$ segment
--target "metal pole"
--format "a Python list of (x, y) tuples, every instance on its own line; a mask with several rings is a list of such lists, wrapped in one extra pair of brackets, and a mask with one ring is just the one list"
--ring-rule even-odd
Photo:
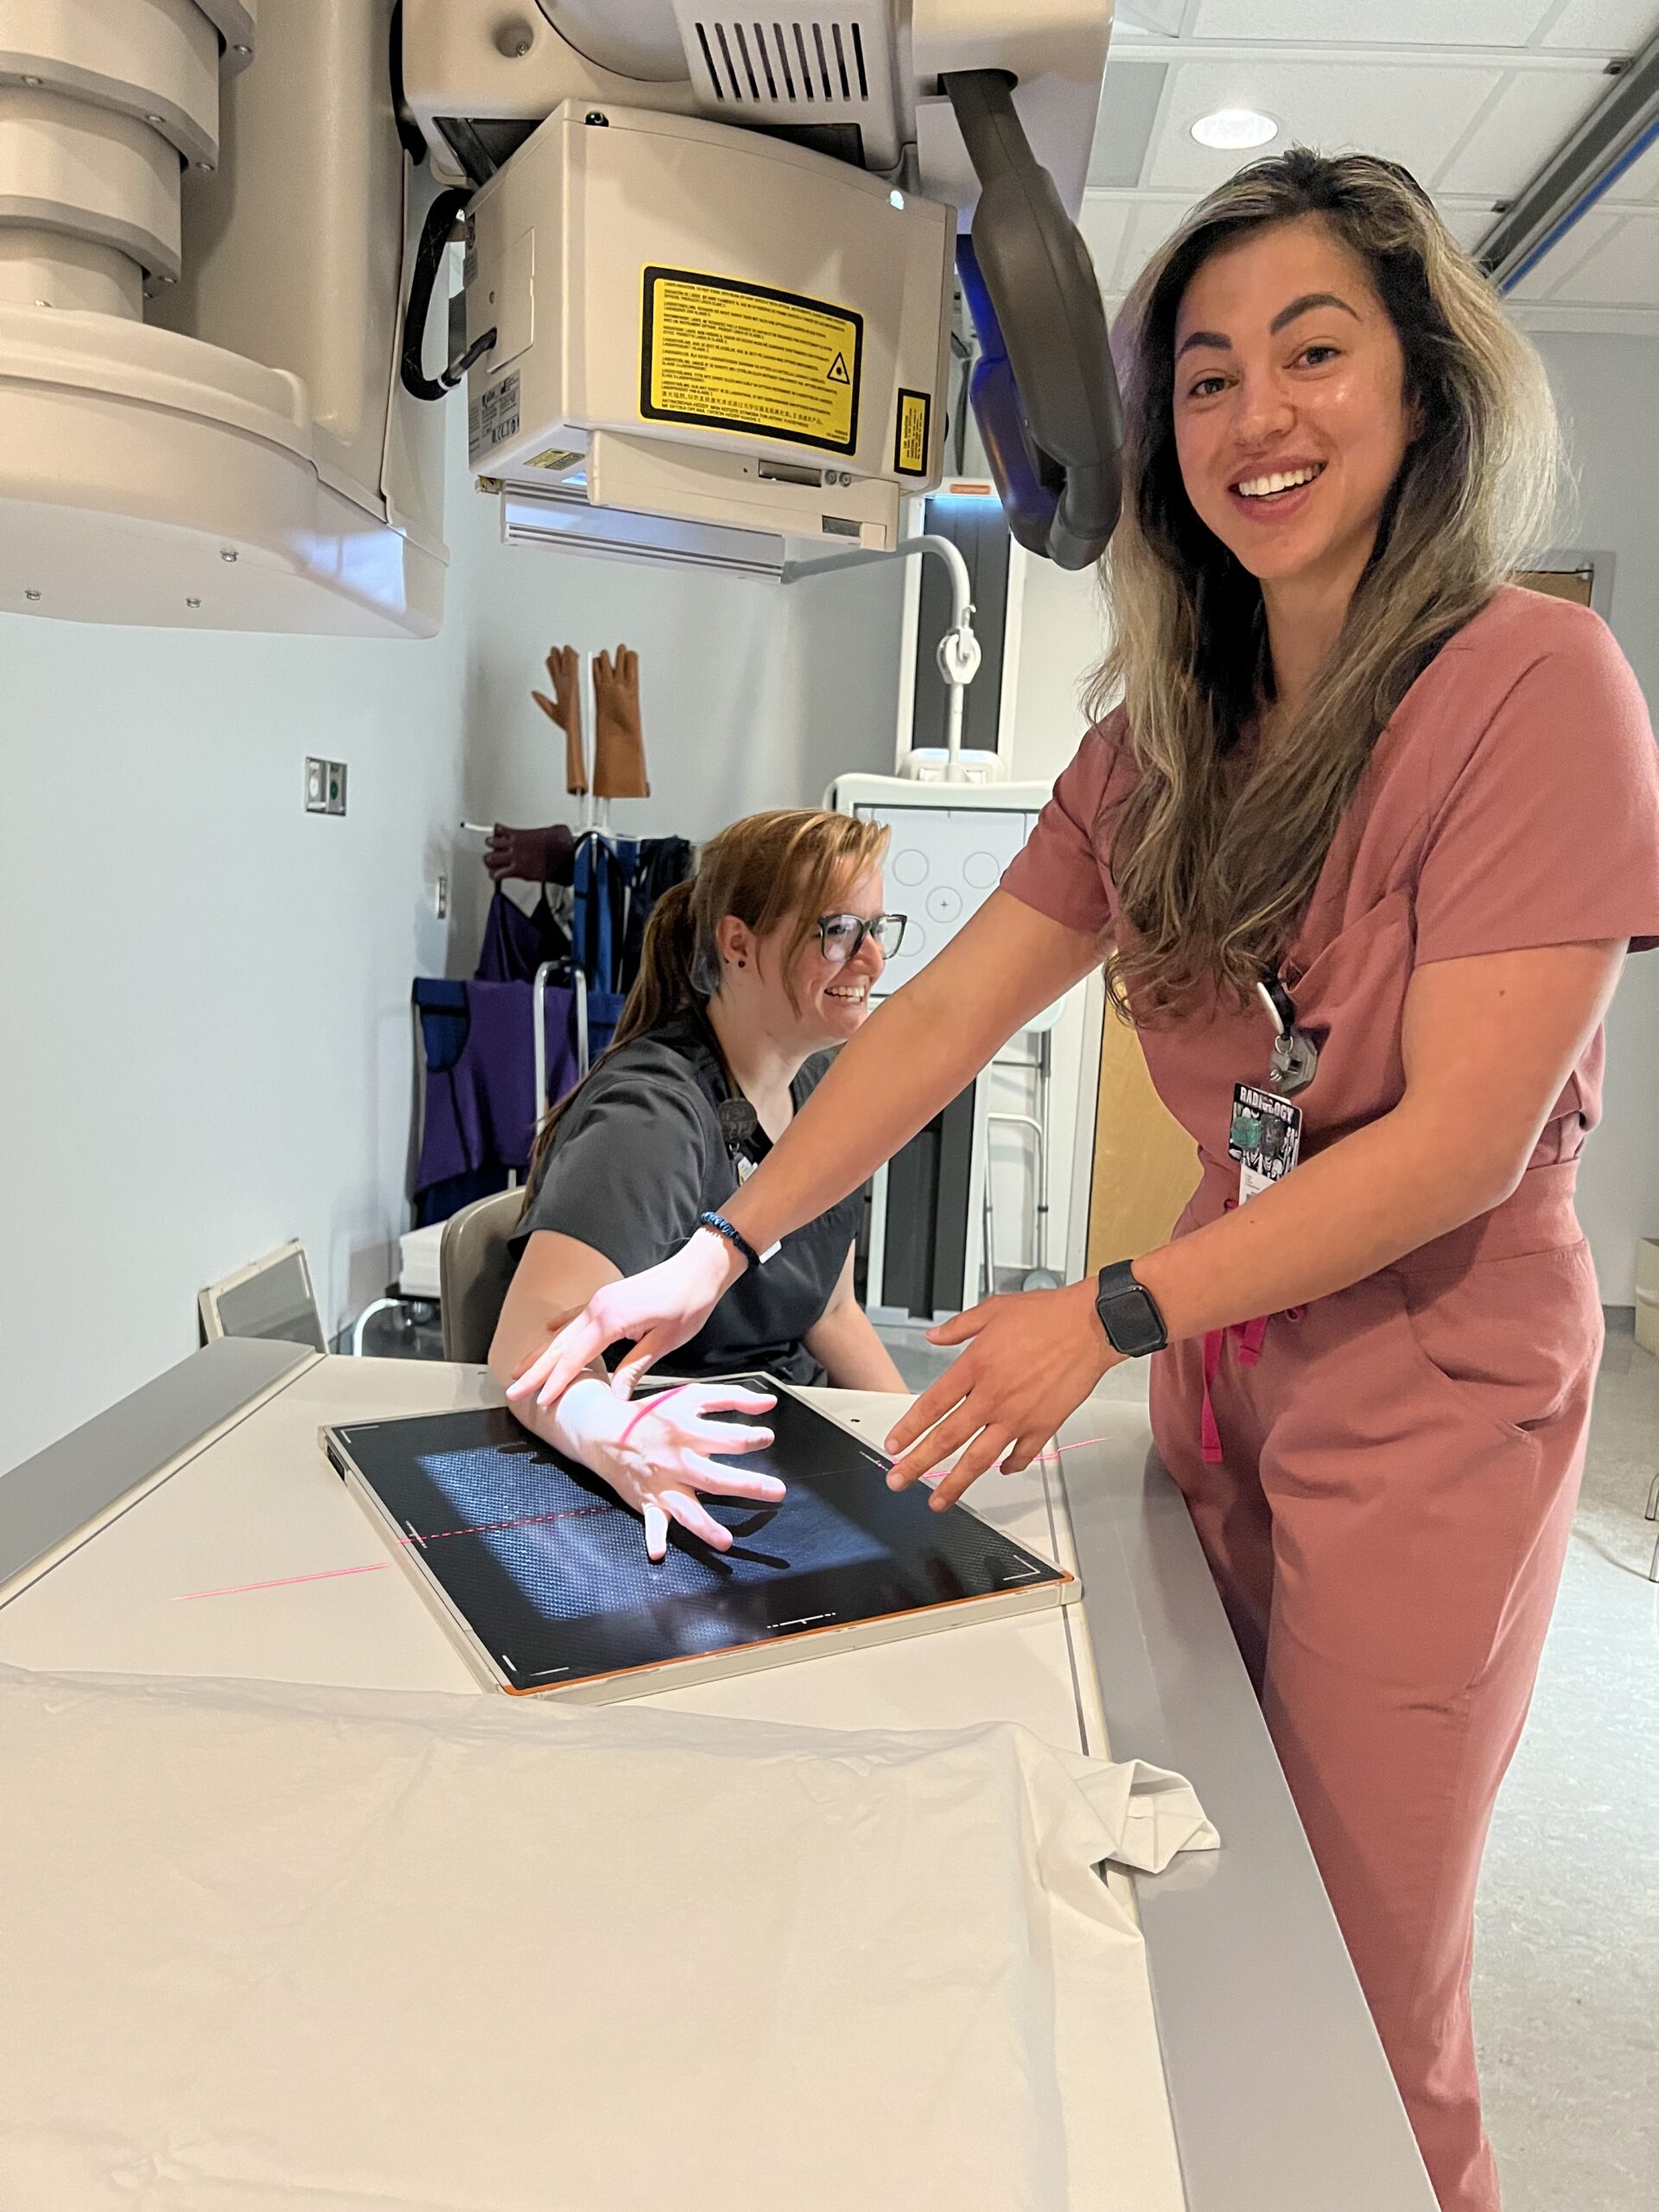
[(533, 1026), (535, 1103), (531, 1123), (532, 1137), (547, 1109), (547, 1056), (545, 1027), (544, 990), (556, 963), (545, 960), (537, 969), (532, 986), (533, 999), (532, 1015)]

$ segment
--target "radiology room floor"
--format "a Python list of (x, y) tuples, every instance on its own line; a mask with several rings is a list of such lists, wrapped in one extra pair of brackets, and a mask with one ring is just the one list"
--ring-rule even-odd
[(1634, 2212), (1659, 2200), (1659, 1586), (1646, 1579), (1656, 1529), (1642, 1516), (1659, 1459), (1659, 1361), (1636, 1345), (1627, 1320), (1611, 1323), (1598, 1394), (1586, 1478), (1529, 1723), (1497, 1807), (1478, 1900), (1474, 2012), (1490, 2127), (1502, 2166), (1506, 2212)]
[[(1497, 1806), (1479, 1897), (1474, 2009), (1489, 2125), (1501, 2163), (1505, 2212), (1649, 2212), (1659, 2196), (1659, 1586), (1646, 1580), (1656, 1527), (1643, 1518), (1649, 1487), (1659, 1465), (1659, 1361), (1636, 1346), (1628, 1317), (1610, 1322), (1586, 1482), (1529, 1727)], [(921, 1389), (946, 1362), (917, 1332), (884, 1332), (910, 1386)], [(1107, 1386), (1114, 1396), (1139, 1391), (1140, 1376), (1121, 1369)]]

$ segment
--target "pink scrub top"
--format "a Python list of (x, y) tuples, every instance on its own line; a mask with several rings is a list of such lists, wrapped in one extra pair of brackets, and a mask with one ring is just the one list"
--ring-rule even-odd
[[(1491, 1805), (1526, 1712), (1577, 1492), (1602, 1335), (1598, 1288), (1572, 1202), (1578, 1152), (1599, 1112), (1604, 1046), (1598, 1033), (1568, 1078), (1518, 1189), (1498, 1208), (1307, 1308), (1175, 1344), (1151, 1362), (1150, 1419), (1163, 1462), (1185, 1497), (1445, 2212), (1497, 2212), (1497, 2183), (1480, 2119), (1467, 1994), (1475, 1885)], [(1283, 973), (1320, 1057), (1300, 1105), (1306, 1154), (1390, 1111), (1403, 1096), (1402, 1009), (1418, 964), (1578, 941), (1659, 942), (1659, 766), (1641, 693), (1608, 631), (1588, 610), (1510, 588), (1454, 635), (1412, 687), (1382, 734), (1290, 945)], [(1122, 713), (1088, 734), (1004, 887), (1070, 929), (1105, 934), (1122, 926), (1109, 862), (1114, 830), (1137, 769)], [(1263, 1082), (1272, 1036), (1265, 1010), (1218, 1007), (1215, 1000), (1141, 1036), (1155, 1086), (1197, 1143), (1204, 1172), (1180, 1229), (1215, 1220), (1239, 1191), (1227, 1146), (1234, 1084)]]
[[(1295, 1102), (1304, 1110), (1303, 1158), (1395, 1107), (1406, 1089), (1401, 1035), (1406, 993), (1414, 969), (1433, 962), (1562, 944), (1629, 938), (1634, 950), (1659, 944), (1659, 760), (1641, 690), (1610, 631), (1589, 609), (1516, 588), (1504, 588), (1447, 643), (1409, 690), (1382, 734), (1281, 969), (1304, 1027), (1320, 1046), (1318, 1074)], [(1110, 938), (1121, 925), (1109, 859), (1117, 817), (1137, 773), (1122, 708), (1086, 734), (1001, 887), (1065, 927)], [(1179, 1020), (1141, 1033), (1150, 1073), (1162, 1100), (1196, 1141), (1212, 1195), (1237, 1185), (1228, 1148), (1234, 1084), (1265, 1080), (1273, 1032), (1261, 1007), (1234, 1011), (1211, 999)], [(1544, 1129), (1533, 1166), (1572, 1160), (1600, 1115), (1604, 1041), (1599, 1029), (1585, 1049)]]

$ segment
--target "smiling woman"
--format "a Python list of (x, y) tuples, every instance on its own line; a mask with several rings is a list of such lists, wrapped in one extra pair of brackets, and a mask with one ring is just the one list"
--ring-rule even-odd
[(709, 1457), (762, 1447), (766, 1432), (709, 1421), (711, 1412), (763, 1413), (772, 1402), (719, 1387), (711, 1378), (766, 1369), (791, 1382), (899, 1390), (902, 1381), (852, 1294), (852, 1253), (859, 1201), (845, 1198), (785, 1236), (705, 1328), (661, 1367), (693, 1384), (633, 1408), (614, 1397), (597, 1367), (593, 1382), (538, 1403), (550, 1338), (596, 1288), (678, 1249), (703, 1221), (733, 1236), (722, 1210), (811, 1095), (836, 1048), (865, 1021), (870, 988), (903, 936), (904, 917), (882, 912), (882, 827), (842, 815), (781, 810), (740, 820), (703, 847), (694, 876), (659, 899), (647, 928), (640, 973), (608, 1050), (582, 1084), (548, 1114), (534, 1149), (525, 1205), (513, 1238), (520, 1257), (491, 1351), (491, 1366), (524, 1422), (602, 1476), (643, 1516), (651, 1556), (664, 1556), (669, 1519), (723, 1550), (730, 1535), (697, 1502), (698, 1492), (775, 1499), (776, 1483), (753, 1483)]
[[(728, 1211), (756, 1249), (834, 1203), (955, 1096), (1013, 1033), (1104, 958), (1119, 1011), (1141, 1031), (1151, 1079), (1193, 1142), (1201, 1179), (1173, 1239), (1077, 1286), (992, 1300), (932, 1332), (963, 1351), (887, 1439), (897, 1487), (951, 1459), (933, 1500), (956, 1497), (992, 1465), (1024, 1466), (1116, 1361), (1150, 1354), (1152, 1430), (1208, 1559), (1445, 2212), (1497, 2212), (1497, 2179), (1481, 2124), (1468, 1999), (1475, 1881), (1493, 1799), (1523, 1722), (1581, 1470), (1602, 1327), (1593, 1272), (1573, 1209), (1577, 1158), (1599, 1111), (1603, 1017), (1628, 944), (1659, 944), (1659, 771), (1640, 690), (1595, 614), (1507, 585), (1554, 478), (1555, 431), (1540, 365), (1414, 181), (1389, 162), (1297, 151), (1246, 170), (1201, 205), (1151, 266), (1122, 320), (1126, 504), (1107, 572), (1123, 702), (1086, 734), (1025, 849), (972, 923), (877, 1012)], [(558, 1346), (548, 1389), (618, 1337), (636, 1344), (619, 1373), (694, 1336), (745, 1268), (722, 1237), (701, 1235), (644, 1275), (601, 1289)]]
[[(1111, 553), (1115, 647), (1096, 691), (1101, 705), (1124, 683), (1144, 777), (1129, 803), (1117, 889), (1135, 930), (1111, 969), (1120, 1004), (1135, 996), (1141, 1022), (1174, 1007), (1206, 972), (1247, 993), (1308, 898), (1382, 725), (1436, 652), (1547, 530), (1560, 474), (1560, 436), (1541, 365), (1408, 173), (1389, 162), (1293, 154), (1246, 170), (1210, 200), (1144, 274), (1117, 330), (1127, 416), (1126, 467), (1136, 485)], [(1211, 773), (1217, 747), (1234, 759), (1230, 777)]]

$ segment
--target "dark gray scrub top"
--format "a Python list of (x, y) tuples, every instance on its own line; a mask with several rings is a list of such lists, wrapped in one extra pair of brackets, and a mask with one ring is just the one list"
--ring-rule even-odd
[[(628, 1043), (595, 1068), (569, 1106), (511, 1240), (518, 1254), (537, 1230), (555, 1231), (588, 1244), (627, 1276), (653, 1265), (681, 1249), (703, 1211), (722, 1211), (740, 1182), (739, 1159), (722, 1137), (717, 1107), (736, 1095), (707, 1020), (699, 1008), (677, 1014)], [(795, 1383), (822, 1382), (827, 1376), (801, 1340), (822, 1315), (843, 1268), (857, 1230), (862, 1196), (857, 1192), (783, 1240), (782, 1249), (759, 1268), (750, 1268), (725, 1294), (702, 1330), (661, 1363), (661, 1372), (712, 1376), (762, 1366)], [(834, 1057), (827, 1052), (809, 1059), (791, 1087), (797, 1111), (815, 1088)], [(759, 1127), (741, 1145), (741, 1154), (757, 1163), (772, 1147)]]

